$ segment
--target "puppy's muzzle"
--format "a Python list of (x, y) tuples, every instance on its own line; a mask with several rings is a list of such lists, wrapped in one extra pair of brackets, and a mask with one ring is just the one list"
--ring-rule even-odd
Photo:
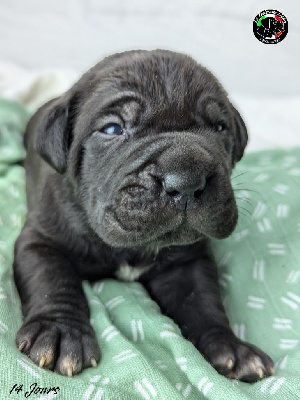
[(171, 146), (158, 157), (157, 163), (152, 175), (159, 184), (162, 195), (170, 200), (172, 205), (178, 210), (182, 211), (197, 210), (201, 205), (201, 200), (209, 182), (210, 178), (214, 173), (215, 167), (212, 157), (202, 148), (201, 144), (195, 142), (194, 137), (190, 138), (187, 136), (179, 139), (175, 137), (175, 146)]
[(169, 173), (165, 175), (162, 179), (162, 186), (164, 191), (172, 198), (177, 209), (184, 211), (192, 205), (200, 197), (206, 186), (206, 178), (203, 174), (199, 176), (192, 178), (183, 173), (175, 172), (177, 173)]

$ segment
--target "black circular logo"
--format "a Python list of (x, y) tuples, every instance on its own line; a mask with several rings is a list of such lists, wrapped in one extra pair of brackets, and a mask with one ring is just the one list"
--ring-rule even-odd
[(262, 42), (266, 44), (275, 44), (283, 40), (286, 36), (288, 32), (288, 22), (286, 17), (281, 13), (276, 10), (264, 10), (256, 16), (253, 22), (253, 31), (256, 38)]

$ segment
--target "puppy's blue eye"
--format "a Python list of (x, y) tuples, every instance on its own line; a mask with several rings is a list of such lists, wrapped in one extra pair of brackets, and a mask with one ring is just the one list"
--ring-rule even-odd
[(227, 127), (225, 123), (221, 122), (219, 123), (218, 123), (217, 127), (217, 131), (220, 132), (225, 132), (227, 131)]
[(119, 124), (109, 124), (107, 125), (101, 129), (101, 132), (105, 133), (109, 135), (123, 135), (124, 133), (123, 129), (122, 128)]

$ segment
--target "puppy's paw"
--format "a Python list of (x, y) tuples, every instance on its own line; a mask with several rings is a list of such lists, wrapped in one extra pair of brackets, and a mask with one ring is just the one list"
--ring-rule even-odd
[(197, 346), (204, 356), (219, 373), (231, 379), (235, 379), (246, 382), (251, 383), (255, 382), (264, 378), (275, 374), (274, 368), (274, 364), (270, 357), (254, 345), (241, 341), (230, 331), (213, 331), (210, 333), (206, 333)]
[(28, 355), (33, 362), (42, 368), (53, 370), (63, 375), (71, 376), (79, 373), (83, 368), (96, 367), (100, 357), (100, 350), (92, 328), (89, 323), (69, 323), (57, 321), (40, 320), (26, 323), (22, 326), (17, 335), (16, 344), (20, 351)]

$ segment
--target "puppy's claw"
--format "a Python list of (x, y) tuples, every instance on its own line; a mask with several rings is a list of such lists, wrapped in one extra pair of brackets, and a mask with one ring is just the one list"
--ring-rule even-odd
[(73, 370), (70, 366), (67, 370), (67, 375), (68, 377), (72, 377), (73, 375)]
[(45, 366), (46, 361), (46, 357), (44, 356), (42, 356), (39, 363), (39, 367), (42, 368), (43, 368), (44, 364)]
[(25, 340), (23, 341), (22, 341), (20, 345), (18, 347), (19, 351), (22, 352), (23, 352), (27, 345), (27, 341)]
[(274, 373), (276, 373), (274, 368), (272, 367), (270, 367), (270, 375), (272, 375), (272, 376), (276, 374)]
[(256, 372), (259, 378), (262, 379), (264, 377), (264, 373), (262, 369), (263, 368), (258, 368)]
[(232, 359), (231, 358), (226, 362), (226, 366), (230, 371), (233, 367), (234, 363)]
[(95, 368), (96, 368), (98, 364), (97, 363), (95, 358), (93, 357), (91, 357), (90, 360), (91, 366)]

